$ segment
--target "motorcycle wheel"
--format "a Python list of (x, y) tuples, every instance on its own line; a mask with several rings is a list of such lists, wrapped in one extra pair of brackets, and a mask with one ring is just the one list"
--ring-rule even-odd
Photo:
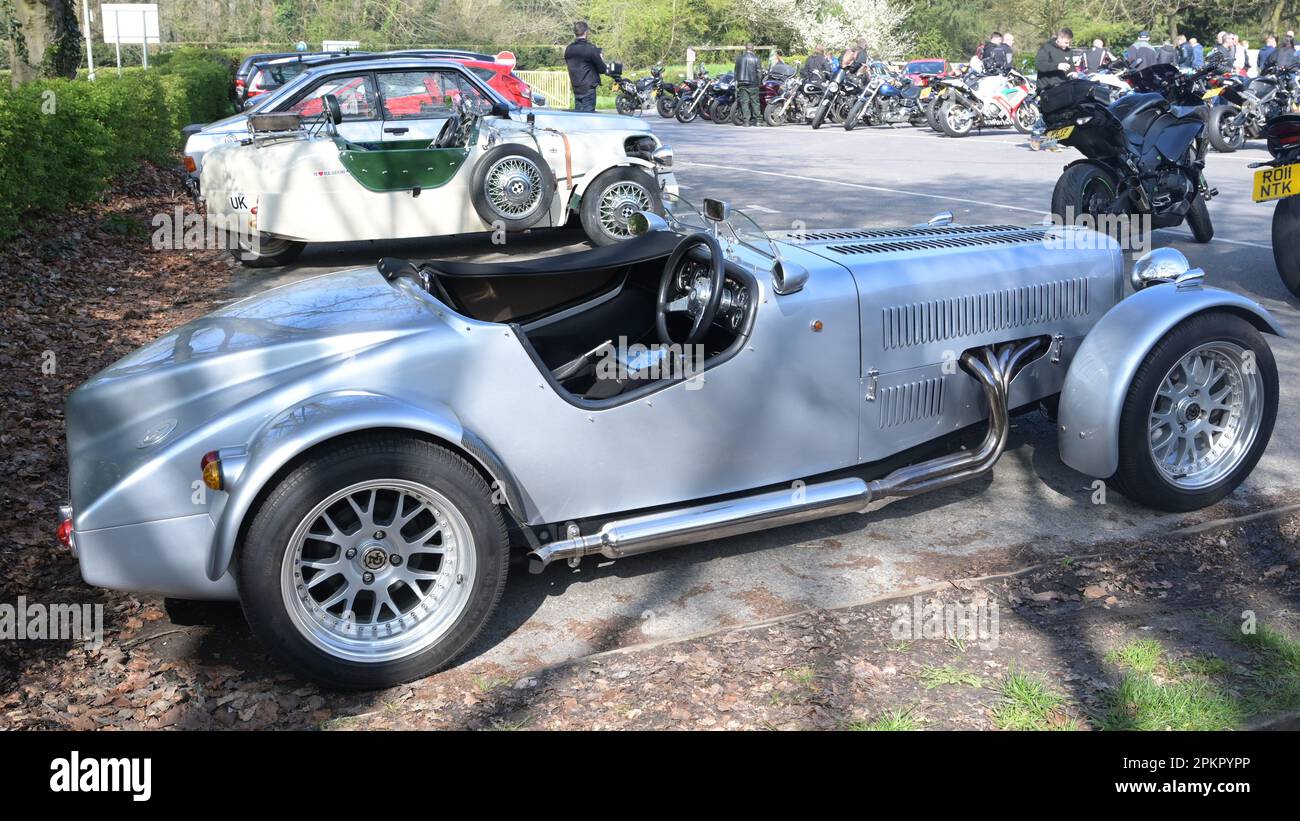
[(786, 122), (785, 114), (781, 100), (772, 100), (764, 110), (763, 115), (765, 124), (770, 127), (776, 127), (783, 126)]
[(1246, 140), (1245, 129), (1238, 126), (1235, 127), (1225, 121), (1239, 114), (1239, 110), (1235, 106), (1225, 105), (1211, 108), (1207, 130), (1207, 136), (1213, 148), (1221, 153), (1231, 153), (1244, 147)]
[(950, 137), (957, 138), (968, 136), (974, 128), (976, 115), (968, 106), (953, 100), (949, 100), (943, 104), (936, 116), (943, 133)]
[(625, 96), (621, 96), (616, 99), (616, 110), (618, 114), (632, 116), (637, 110), (636, 105)]
[(1276, 266), (1283, 283), (1293, 295), (1300, 297), (1300, 197), (1291, 197), (1277, 202), (1272, 223), (1272, 238), (1273, 252)]
[(675, 115), (677, 107), (677, 99), (669, 97), (659, 97), (656, 102), (656, 108), (660, 117), (667, 119), (672, 119)]
[(825, 120), (830, 106), (830, 101), (824, 99), (817, 107), (810, 126), (815, 130), (819, 129)]
[(848, 109), (852, 103), (847, 99), (837, 100), (832, 105), (829, 111), (829, 116), (832, 123), (841, 124), (846, 120)]
[(1097, 215), (1107, 212), (1118, 191), (1117, 182), (1109, 171), (1090, 162), (1068, 167), (1058, 180), (1054, 189), (1051, 202), (1051, 212), (1062, 225), (1074, 225), (1080, 215)]
[(846, 115), (843, 126), (846, 131), (852, 131), (858, 125), (860, 116), (865, 106), (865, 102), (859, 99), (854, 101), (850, 107)]
[(926, 102), (923, 111), (926, 124), (935, 132), (942, 133), (942, 129), (938, 119), (941, 97), (936, 95), (930, 97)]
[(733, 104), (715, 100), (709, 103), (709, 118), (716, 124), (727, 124), (731, 122)]
[(1028, 134), (1032, 133), (1040, 118), (1040, 114), (1036, 104), (1027, 101), (1020, 106), (1016, 111), (1013, 117), (1013, 125), (1018, 132), (1022, 134)]
[(1186, 222), (1191, 231), (1196, 242), (1201, 243), (1209, 243), (1213, 237), (1214, 230), (1205, 200), (1202, 195), (1197, 194), (1186, 216)]
[(698, 106), (686, 104), (679, 104), (674, 112), (674, 116), (680, 123), (688, 123), (694, 121), (699, 115), (699, 111)]

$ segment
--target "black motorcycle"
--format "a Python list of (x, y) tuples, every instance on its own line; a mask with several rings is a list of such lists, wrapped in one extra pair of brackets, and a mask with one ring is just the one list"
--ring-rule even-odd
[(855, 62), (846, 67), (842, 65), (835, 73), (826, 87), (825, 91), (814, 112), (811, 124), (814, 130), (819, 129), (828, 117), (834, 122), (844, 122), (850, 106), (863, 90), (865, 79), (856, 73), (862, 68), (862, 62)]
[(1272, 222), (1272, 246), (1276, 266), (1283, 282), (1293, 295), (1300, 297), (1300, 114), (1281, 114), (1268, 122), (1262, 132), (1273, 160), (1250, 166), (1262, 168), (1254, 175), (1253, 198), (1256, 202), (1277, 201)]
[(791, 123), (801, 124), (806, 123), (822, 97), (830, 77), (830, 73), (813, 69), (807, 76), (798, 74), (792, 75), (784, 80), (780, 92), (770, 100), (763, 110), (764, 121), (768, 126), (776, 127)]
[(1207, 128), (1209, 141), (1215, 150), (1226, 153), (1241, 149), (1247, 140), (1262, 138), (1268, 122), (1283, 114), (1292, 111), (1296, 102), (1300, 100), (1300, 86), (1297, 82), (1297, 73), (1293, 70), (1281, 70), (1248, 80), (1235, 75), (1207, 93), (1220, 98), (1223, 102), (1211, 108)]
[(652, 72), (652, 75), (641, 79), (634, 82), (624, 77), (621, 71), (622, 65), (615, 62), (616, 71), (610, 71), (610, 77), (619, 92), (615, 102), (616, 111), (620, 114), (627, 115), (635, 115), (645, 108), (653, 96), (654, 90), (660, 83), (659, 77)]
[(697, 72), (694, 80), (685, 80), (678, 86), (678, 102), (673, 116), (680, 122), (688, 123), (693, 121), (702, 114), (707, 117), (707, 91), (710, 84), (708, 69), (700, 68)]
[(1051, 212), (1067, 225), (1080, 215), (1150, 214), (1153, 227), (1171, 227), (1186, 221), (1196, 241), (1206, 243), (1213, 237), (1213, 226), (1205, 203), (1217, 193), (1207, 185), (1203, 174), (1206, 150), (1204, 108), (1200, 97), (1201, 79), (1220, 68), (1222, 55), (1208, 56), (1205, 67), (1193, 73), (1183, 75), (1175, 65), (1157, 64), (1121, 75), (1136, 90), (1110, 103), (1110, 91), (1095, 81), (1074, 78), (1040, 93), (1040, 103), (1048, 138), (1077, 149), (1086, 157), (1067, 165), (1052, 194)]
[(651, 69), (651, 74), (655, 81), (653, 92), (657, 114), (666, 119), (673, 119), (679, 100), (680, 86), (663, 80), (663, 66), (656, 66)]
[(736, 84), (734, 80), (734, 74), (730, 72), (722, 75), (709, 87), (707, 105), (708, 118), (716, 124), (731, 124), (736, 106)]

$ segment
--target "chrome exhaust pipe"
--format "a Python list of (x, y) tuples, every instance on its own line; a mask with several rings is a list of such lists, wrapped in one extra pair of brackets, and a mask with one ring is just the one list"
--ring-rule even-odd
[(529, 571), (538, 574), (556, 560), (574, 561), (597, 553), (613, 560), (688, 543), (703, 541), (853, 512), (864, 512), (873, 500), (917, 495), (969, 480), (989, 471), (1004, 451), (1009, 435), (1009, 388), (1016, 375), (1045, 347), (1043, 337), (963, 353), (961, 363), (982, 384), (989, 407), (989, 424), (985, 438), (977, 448), (903, 467), (878, 480), (867, 481), (857, 478), (838, 479), (806, 486), (797, 482), (790, 488), (701, 505), (658, 512), (609, 522), (593, 534), (579, 534), (538, 548), (529, 554)]

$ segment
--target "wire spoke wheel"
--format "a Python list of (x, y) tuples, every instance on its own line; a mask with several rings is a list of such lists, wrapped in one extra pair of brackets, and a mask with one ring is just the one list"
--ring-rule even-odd
[(1264, 382), (1254, 363), (1253, 353), (1233, 342), (1217, 341), (1201, 345), (1179, 359), (1162, 380), (1152, 403), (1148, 422), (1150, 455), (1161, 475), (1170, 483), (1184, 490), (1197, 490), (1213, 484), (1234, 470), (1250, 451), (1261, 425), (1264, 401)]
[(444, 495), (422, 484), (398, 479), (383, 479), (357, 483), (331, 494), (309, 511), (293, 532), (281, 568), (281, 594), (292, 623), (308, 641), (331, 656), (355, 662), (377, 663), (408, 657), (437, 643), (456, 623), (469, 602), (477, 570), (473, 536), (466, 518)]
[(650, 196), (644, 187), (634, 182), (623, 181), (613, 184), (601, 194), (599, 202), (599, 219), (602, 229), (611, 235), (622, 238), (630, 237), (632, 233), (629, 224), (630, 218), (638, 212), (654, 209)]
[(543, 186), (543, 176), (539, 168), (528, 158), (517, 156), (506, 156), (496, 161), (489, 169), (484, 179), (484, 194), (490, 207), (501, 216), (510, 219), (521, 219), (530, 215), (541, 206)]

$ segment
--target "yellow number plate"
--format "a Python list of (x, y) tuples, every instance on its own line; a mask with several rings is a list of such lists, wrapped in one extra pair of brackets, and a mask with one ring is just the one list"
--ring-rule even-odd
[(1300, 195), (1300, 162), (1274, 168), (1262, 168), (1256, 171), (1254, 178), (1253, 197), (1256, 202), (1270, 201)]
[(1224, 88), (1220, 87), (1218, 88), (1213, 88), (1206, 91), (1203, 95), (1203, 99), (1208, 100), (1218, 96), (1224, 92)]
[(1061, 140), (1068, 138), (1073, 132), (1076, 126), (1072, 125), (1048, 131), (1045, 136), (1050, 139)]
[(933, 90), (931, 86), (927, 86), (920, 90), (919, 98), (923, 99), (927, 98)]

